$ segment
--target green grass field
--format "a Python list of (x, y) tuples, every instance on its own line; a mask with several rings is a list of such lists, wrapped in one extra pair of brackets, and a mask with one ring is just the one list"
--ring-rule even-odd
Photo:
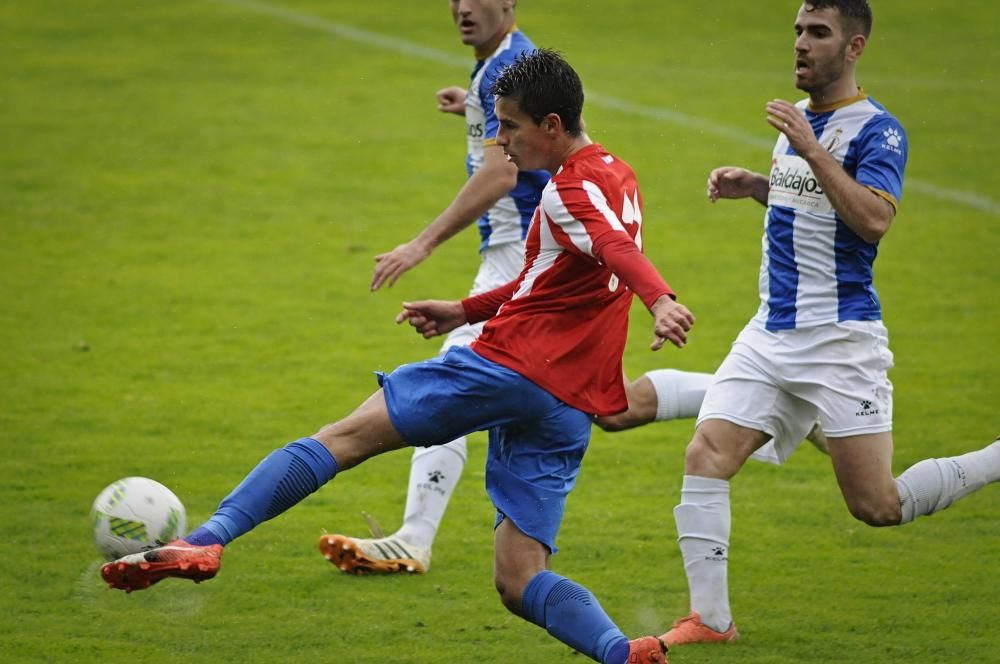
[[(0, 660), (62, 662), (579, 662), (583, 658), (504, 610), (491, 587), (492, 509), (483, 489), (483, 434), (474, 435), (467, 472), (442, 526), (429, 576), (357, 579), (339, 574), (317, 554), (316, 540), (325, 530), (364, 534), (363, 509), (393, 529), (401, 518), (408, 451), (369, 461), (228, 548), (221, 576), (206, 585), (170, 582), (131, 596), (104, 588), (90, 532), (90, 502), (107, 483), (130, 474), (157, 478), (183, 498), (192, 527), (269, 451), (347, 413), (375, 388), (371, 372), (433, 355), (438, 346), (390, 323), (403, 298), (463, 296), (475, 271), (477, 238), (467, 231), (387, 292), (367, 292), (374, 255), (410, 238), (447, 204), (464, 179), (462, 122), (435, 111), (434, 90), (466, 81), (471, 56), (454, 35), (446, 2), (285, 0), (15, 1), (0, 4), (0, 438), (3, 445), (0, 538)], [(699, 319), (687, 348), (648, 352), (649, 316), (636, 307), (626, 365), (632, 375), (662, 367), (712, 371), (755, 308), (762, 210), (750, 202), (705, 203), (704, 182), (711, 167), (727, 163), (767, 169), (773, 133), (763, 119), (767, 99), (800, 97), (791, 81), (795, 3), (526, 0), (519, 23), (541, 45), (559, 48), (579, 70), (590, 98), (585, 113), (591, 135), (636, 167), (644, 191), (647, 252)], [(998, 3), (883, 0), (875, 3), (875, 33), (859, 70), (861, 84), (903, 121), (912, 145), (900, 215), (881, 248), (877, 280), (895, 353), (895, 468), (983, 445), (998, 433), (1000, 230)], [(805, 448), (782, 469), (751, 465), (733, 482), (732, 603), (744, 640), (737, 646), (677, 648), (674, 663), (913, 662), (998, 662), (1000, 649), (1000, 488), (991, 487), (946, 512), (901, 529), (872, 530), (847, 515), (826, 458)], [(597, 431), (565, 519), (553, 568), (588, 585), (627, 634), (659, 633), (688, 608), (673, 520), (691, 422), (674, 422), (611, 436)]]

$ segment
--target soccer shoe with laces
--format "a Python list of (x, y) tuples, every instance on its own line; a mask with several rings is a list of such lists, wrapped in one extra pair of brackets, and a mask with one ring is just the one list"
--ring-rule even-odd
[(318, 544), (321, 552), (327, 560), (343, 572), (357, 575), (405, 573), (426, 573), (430, 563), (430, 550), (412, 545), (396, 536), (382, 537), (371, 539), (354, 538), (338, 534), (322, 535)]
[(219, 544), (208, 546), (196, 546), (181, 540), (174, 540), (166, 545), (142, 552), (125, 556), (102, 566), (101, 575), (111, 588), (121, 589), (130, 592), (144, 589), (168, 577), (188, 578), (196, 583), (213, 578), (219, 569), (223, 547)]
[(651, 636), (647, 636), (629, 641), (629, 654), (626, 664), (668, 664), (667, 650), (667, 645), (659, 638)]
[(740, 635), (733, 623), (723, 632), (719, 632), (702, 623), (699, 613), (692, 611), (689, 615), (676, 621), (670, 630), (659, 637), (670, 647), (686, 644), (697, 643), (729, 643), (737, 641)]

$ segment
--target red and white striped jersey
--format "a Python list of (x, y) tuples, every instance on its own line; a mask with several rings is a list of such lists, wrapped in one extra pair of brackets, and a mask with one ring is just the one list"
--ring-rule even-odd
[(472, 349), (482, 356), (522, 374), (569, 405), (596, 416), (613, 414), (627, 409), (621, 362), (627, 335), (629, 313), (633, 291), (649, 306), (662, 295), (674, 293), (642, 253), (642, 202), (634, 172), (629, 165), (605, 151), (599, 144), (588, 145), (569, 157), (544, 190), (527, 235), (524, 267), (517, 279), (502, 287), (462, 301), (470, 323), (490, 319)]

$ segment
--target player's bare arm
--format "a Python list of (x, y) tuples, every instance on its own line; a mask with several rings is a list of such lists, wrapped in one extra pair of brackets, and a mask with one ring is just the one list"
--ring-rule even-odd
[(402, 303), (403, 309), (395, 318), (395, 323), (400, 324), (406, 322), (425, 338), (430, 338), (448, 333), (466, 322), (466, 316), (465, 311), (460, 301), (424, 300)]
[(839, 216), (856, 234), (869, 243), (877, 242), (887, 232), (895, 214), (895, 209), (889, 202), (871, 190), (855, 181), (819, 142), (804, 114), (792, 104), (784, 100), (773, 100), (767, 104), (767, 120), (770, 125), (787, 136), (790, 145), (798, 155), (808, 162), (827, 197)]
[(437, 91), (436, 96), (438, 104), (438, 110), (447, 113), (453, 113), (461, 116), (465, 116), (465, 99), (468, 91), (458, 86), (450, 86)]
[(484, 164), (467, 180), (450, 205), (414, 239), (398, 246), (389, 252), (375, 256), (376, 265), (369, 290), (375, 291), (385, 283), (389, 288), (406, 272), (427, 258), (436, 247), (470, 225), (516, 185), (517, 179), (517, 167), (505, 159), (501, 147), (487, 146), (484, 151)]
[(678, 348), (683, 348), (687, 340), (687, 333), (694, 324), (695, 319), (692, 313), (682, 304), (676, 301), (666, 294), (656, 300), (649, 309), (654, 318), (654, 340), (651, 345), (651, 350), (659, 350), (668, 340)]
[(721, 198), (736, 199), (750, 197), (766, 207), (769, 188), (767, 177), (740, 167), (724, 166), (715, 169), (710, 173), (707, 184), (707, 196), (710, 202), (714, 203)]

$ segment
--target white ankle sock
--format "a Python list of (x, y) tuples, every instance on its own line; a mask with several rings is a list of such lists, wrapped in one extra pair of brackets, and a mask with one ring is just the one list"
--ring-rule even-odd
[(729, 481), (686, 475), (683, 479), (681, 502), (674, 510), (679, 543), (689, 584), (691, 609), (699, 614), (703, 623), (716, 631), (723, 632), (732, 625), (732, 616), (728, 595), (728, 558), (730, 527)]
[(705, 393), (713, 378), (712, 374), (679, 371), (670, 369), (664, 369), (647, 372), (645, 376), (651, 381), (657, 396), (657, 406), (656, 421), (663, 421), (694, 417), (698, 415)]
[(928, 515), (946, 508), (956, 501), (992, 482), (1000, 481), (1000, 439), (985, 448), (956, 457), (922, 460), (905, 471), (895, 480), (899, 491), (902, 513), (901, 525), (913, 521), (917, 516)]
[(396, 534), (407, 542), (423, 548), (431, 547), (451, 496), (461, 476), (467, 456), (467, 440), (464, 436), (444, 445), (415, 448), (411, 463), (406, 505), (403, 524)]

